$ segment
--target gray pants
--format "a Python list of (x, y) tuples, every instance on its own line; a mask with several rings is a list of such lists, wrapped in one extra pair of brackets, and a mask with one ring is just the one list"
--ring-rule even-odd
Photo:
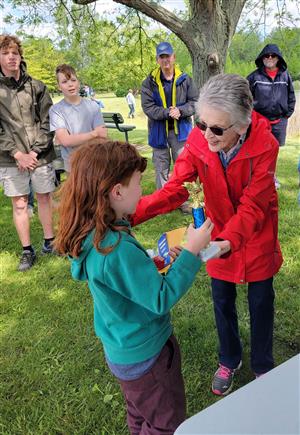
[(174, 163), (183, 149), (185, 141), (179, 142), (174, 132), (174, 130), (170, 130), (168, 136), (168, 147), (163, 149), (153, 148), (153, 154), (152, 159), (156, 173), (156, 186), (159, 190), (168, 180), (170, 170), (171, 162), (171, 154)]

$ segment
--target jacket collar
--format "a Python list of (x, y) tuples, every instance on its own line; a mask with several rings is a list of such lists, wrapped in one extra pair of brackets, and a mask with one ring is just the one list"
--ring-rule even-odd
[[(167, 108), (167, 103), (165, 94), (162, 81), (161, 78), (161, 69), (162, 68), (158, 67), (156, 69), (152, 71), (151, 75), (155, 82), (158, 88), (158, 91), (164, 108)], [(172, 85), (172, 105), (174, 106), (178, 105), (176, 103), (177, 100), (176, 89), (177, 84), (181, 83), (183, 77), (185, 80), (185, 74), (182, 74), (181, 70), (175, 64), (174, 69), (174, 77)], [(175, 118), (174, 121), (174, 128), (175, 134), (178, 134), (178, 122)], [(165, 121), (167, 134), (168, 134), (168, 120)]]
[[(186, 74), (183, 73), (177, 65), (174, 65), (174, 81), (177, 85), (178, 80), (186, 77)], [(151, 76), (158, 85), (161, 81), (160, 76), (161, 72), (161, 68), (160, 67), (156, 67), (150, 74)]]
[(16, 89), (18, 89), (22, 88), (27, 81), (31, 79), (31, 77), (27, 74), (25, 61), (22, 61), (20, 65), (20, 77), (18, 81), (11, 77), (4, 76), (4, 75), (1, 69), (0, 70), (0, 83), (4, 84), (8, 87)]

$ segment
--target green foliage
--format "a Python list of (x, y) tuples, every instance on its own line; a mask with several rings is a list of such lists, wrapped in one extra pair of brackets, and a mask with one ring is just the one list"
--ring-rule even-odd
[[(142, 81), (155, 65), (155, 44), (151, 38), (159, 40), (161, 32), (150, 30), (148, 21), (138, 16), (136, 12), (130, 11), (118, 17), (114, 22), (94, 16), (93, 23), (85, 26), (81, 23), (80, 39), (75, 31), (75, 25), (61, 20), (59, 25), (60, 35), (59, 47), (63, 51), (66, 58), (77, 70), (81, 79), (99, 91), (114, 91), (118, 89), (139, 89)], [(149, 30), (150, 38), (143, 29)]]
[[(143, 80), (156, 65), (155, 52), (155, 45), (162, 40), (169, 40), (175, 48), (176, 61), (182, 70), (192, 75), (192, 64), (191, 57), (184, 43), (174, 34), (153, 25), (153, 21), (132, 8), (121, 8), (113, 20), (109, 15), (99, 17), (95, 11), (95, 3), (88, 5), (77, 5), (71, 0), (64, 3), (58, 0), (53, 2), (33, 0), (22, 2), (18, 0), (8, 0), (19, 10), (17, 15), (8, 14), (3, 18), (13, 23), (16, 19), (19, 26), (23, 26), (23, 36), (27, 24), (41, 23), (45, 16), (45, 9), (51, 10), (52, 15), (50, 20), (59, 35), (55, 43), (45, 38), (38, 38), (35, 44), (33, 36), (26, 42), (28, 51), (32, 44), (32, 52), (25, 53), (28, 61), (28, 67), (33, 75), (44, 80), (53, 92), (56, 86), (53, 72), (58, 63), (64, 61), (74, 66), (81, 80), (100, 92), (113, 91), (121, 95), (123, 90), (130, 88), (139, 90)], [(237, 73), (246, 76), (255, 69), (254, 61), (263, 46), (270, 42), (278, 44), (288, 64), (289, 70), (294, 80), (300, 79), (300, 29), (283, 26), (273, 30), (271, 34), (263, 39), (258, 22), (262, 20), (262, 7), (253, 0), (247, 0), (242, 21), (242, 27), (233, 37), (228, 53), (225, 69), (227, 73)], [(293, 22), (296, 17), (290, 17), (285, 5), (281, 5), (282, 11), (276, 15), (276, 19), (280, 24), (284, 18)], [(272, 4), (271, 0), (264, 0), (265, 12), (271, 13)], [(182, 13), (174, 10), (178, 16), (184, 18), (188, 13), (189, 7)], [(255, 18), (250, 24), (249, 15), (255, 10)], [(188, 0), (184, 3), (189, 6)]]
[(193, 72), (192, 62), (190, 54), (187, 48), (183, 42), (173, 34), (168, 38), (168, 39), (172, 45), (176, 56), (176, 62), (179, 66), (182, 71), (185, 72), (191, 76), (192, 76)]
[(115, 93), (116, 97), (125, 97), (127, 95), (128, 89), (123, 88), (120, 88), (116, 89)]
[(286, 28), (284, 29), (274, 29), (271, 33), (266, 40), (266, 43), (274, 43), (278, 45), (287, 63), (289, 72), (294, 80), (300, 80), (300, 28), (294, 28), (290, 29)]
[(297, 80), (293, 82), (294, 88), (294, 89), (299, 91), (300, 89), (300, 80)]
[(51, 40), (47, 38), (36, 38), (32, 36), (27, 36), (23, 43), (24, 51), (24, 55), (27, 65), (27, 71), (31, 76), (44, 82), (48, 88), (50, 92), (54, 92), (56, 90), (57, 86), (55, 75), (55, 69), (58, 64), (64, 62), (64, 56), (62, 52), (55, 49)]
[(248, 32), (241, 30), (235, 34), (230, 45), (226, 62), (225, 71), (228, 73), (237, 73), (246, 76), (255, 69), (256, 69), (255, 60), (264, 46), (271, 43), (278, 45), (286, 62), (287, 62), (288, 68), (293, 80), (299, 80), (300, 76), (300, 29), (294, 28), (278, 28), (273, 30), (269, 36), (263, 40), (260, 38), (258, 33)]

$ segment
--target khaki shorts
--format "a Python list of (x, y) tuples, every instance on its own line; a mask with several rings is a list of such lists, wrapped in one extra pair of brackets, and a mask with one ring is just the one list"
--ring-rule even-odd
[(33, 171), (27, 171), (22, 172), (16, 167), (5, 167), (7, 168), (0, 167), (0, 182), (3, 186), (5, 195), (9, 197), (28, 195), (30, 191), (29, 183), (31, 183), (33, 191), (41, 194), (53, 192), (55, 189), (55, 172), (51, 163), (37, 168)]

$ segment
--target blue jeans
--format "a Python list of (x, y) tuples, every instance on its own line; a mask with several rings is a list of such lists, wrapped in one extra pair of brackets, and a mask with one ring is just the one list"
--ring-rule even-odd
[[(251, 351), (251, 366), (253, 371), (258, 374), (264, 373), (270, 370), (274, 367), (273, 354), (272, 356), (273, 338), (274, 300), (273, 277), (266, 280), (248, 283), (248, 303), (250, 315)], [(236, 297), (236, 285), (233, 283), (212, 278), (211, 284), (214, 307), (215, 317), (219, 340), (219, 360), (222, 365), (232, 369), (237, 367), (242, 357), (242, 346), (240, 340), (238, 326), (238, 320), (235, 303)]]
[(135, 108), (134, 104), (130, 104), (128, 105), (129, 107), (129, 111), (130, 109), (128, 117), (130, 118), (131, 117), (133, 118), (134, 117), (135, 109)]
[(281, 118), (280, 122), (271, 125), (272, 131), (272, 133), (278, 141), (279, 142), (279, 146), (281, 146), (285, 145), (286, 135), (287, 125), (288, 121), (287, 118)]

